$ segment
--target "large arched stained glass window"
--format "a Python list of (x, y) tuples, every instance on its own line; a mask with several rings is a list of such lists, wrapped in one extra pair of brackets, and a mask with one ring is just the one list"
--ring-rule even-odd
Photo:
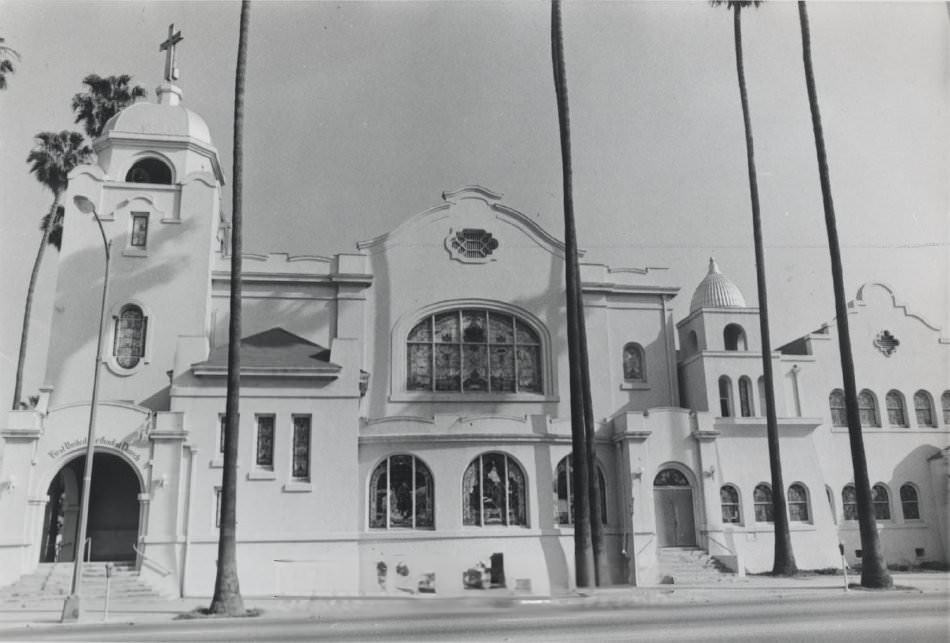
[(912, 484), (908, 483), (901, 486), (899, 490), (901, 502), (903, 518), (906, 520), (919, 520), (920, 516), (918, 500), (918, 494), (916, 489)]
[(858, 394), (858, 404), (860, 417), (862, 426), (879, 427), (880, 423), (878, 416), (877, 405), (876, 399), (871, 391), (864, 389)]
[(728, 484), (721, 487), (720, 492), (722, 523), (733, 523), (737, 524), (741, 522), (741, 514), (738, 489), (735, 486)]
[(790, 520), (798, 522), (805, 522), (809, 521), (809, 506), (807, 490), (801, 483), (796, 483), (789, 486), (787, 497), (787, 504)]
[(773, 522), (774, 519), (771, 487), (767, 484), (761, 483), (754, 488), (753, 498), (756, 522)]
[(902, 394), (898, 391), (892, 390), (885, 395), (885, 402), (887, 410), (889, 424), (893, 426), (902, 427), (907, 427), (907, 418), (904, 399)]
[(411, 455), (393, 455), (388, 457), (377, 466), (372, 475), (370, 482), (370, 508), (369, 527), (374, 528), (434, 528), (434, 488), (432, 476), (427, 466), (420, 460)]
[(134, 368), (145, 355), (147, 319), (139, 306), (132, 304), (128, 304), (122, 307), (115, 321), (113, 348), (113, 355), (117, 364), (124, 369)]
[(526, 507), (526, 485), (524, 472), (514, 459), (504, 453), (490, 452), (478, 456), (470, 464), (463, 475), (463, 524), (469, 526), (527, 526)]
[(847, 419), (844, 392), (840, 389), (834, 389), (829, 396), (829, 403), (832, 421), (833, 426), (842, 427), (847, 426)]
[(856, 490), (853, 484), (847, 484), (842, 491), (842, 498), (843, 516), (844, 520), (857, 520), (858, 516), (856, 494)]
[[(555, 508), (555, 517), (557, 524), (570, 526), (574, 524), (574, 510), (573, 467), (572, 455), (568, 455), (559, 462), (556, 468), (556, 474), (554, 494)], [(602, 524), (607, 524), (607, 506), (605, 477), (600, 467), (596, 466), (598, 486), (599, 486), (601, 511), (601, 520)]]
[(541, 343), (538, 334), (527, 324), (513, 315), (481, 309), (458, 309), (427, 316), (414, 326), (407, 338), (407, 389), (411, 391), (463, 392), (542, 393)]
[(918, 390), (914, 396), (915, 413), (918, 426), (923, 427), (936, 427), (933, 409), (933, 403), (929, 393), (924, 390)]
[(889, 493), (887, 487), (880, 483), (874, 485), (871, 490), (872, 502), (873, 509), (876, 520), (891, 520), (889, 497)]

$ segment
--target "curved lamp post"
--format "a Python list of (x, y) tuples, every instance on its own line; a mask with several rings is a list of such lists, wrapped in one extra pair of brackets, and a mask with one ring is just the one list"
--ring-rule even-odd
[(80, 617), (80, 591), (87, 525), (93, 466), (98, 390), (103, 335), (108, 293), (111, 241), (107, 240), (102, 224), (93, 202), (83, 196), (77, 195), (72, 199), (79, 211), (85, 214), (92, 214), (98, 226), (102, 239), (105, 257), (104, 274), (97, 340), (87, 439), (86, 456), (81, 494), (78, 535), (74, 544), (74, 567), (70, 593), (65, 602), (61, 622), (76, 621)]

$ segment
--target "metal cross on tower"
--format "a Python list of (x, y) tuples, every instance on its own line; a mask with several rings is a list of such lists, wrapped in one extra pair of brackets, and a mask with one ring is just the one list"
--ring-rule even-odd
[(183, 40), (183, 38), (180, 31), (174, 32), (174, 25), (170, 23), (167, 40), (160, 44), (160, 51), (166, 51), (164, 76), (165, 80), (170, 82), (178, 79), (179, 75), (178, 70), (175, 65), (176, 54), (175, 49), (176, 44)]

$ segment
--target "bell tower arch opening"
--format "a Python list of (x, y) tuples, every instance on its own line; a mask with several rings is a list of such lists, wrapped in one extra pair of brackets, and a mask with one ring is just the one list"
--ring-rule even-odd
[[(110, 453), (97, 452), (94, 456), (92, 482), (89, 503), (87, 534), (90, 561), (133, 561), (137, 558), (133, 547), (139, 540), (139, 497), (142, 487), (140, 479), (130, 463), (121, 457)], [(79, 546), (77, 542), (79, 508), (86, 455), (80, 455), (64, 464), (50, 482), (47, 493), (49, 498), (44, 519), (40, 551), (40, 562), (60, 562), (73, 561)]]

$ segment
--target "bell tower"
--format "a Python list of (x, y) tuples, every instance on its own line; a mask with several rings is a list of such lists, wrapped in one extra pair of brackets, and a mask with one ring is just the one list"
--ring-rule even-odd
[[(176, 84), (175, 50), (183, 36), (172, 27), (159, 49), (165, 53), (165, 73), (154, 102), (140, 101), (117, 113), (105, 126), (101, 136), (92, 143), (97, 155), (96, 163), (74, 168), (65, 199), (65, 223), (45, 381), (51, 407), (87, 400), (98, 327), (99, 305), (104, 279), (104, 246), (97, 224), (77, 207), (77, 201), (98, 214), (112, 249), (103, 339), (100, 399), (132, 402), (157, 410), (167, 410), (168, 372), (173, 369), (179, 336), (208, 337), (210, 326), (210, 279), (220, 208), (220, 191), (224, 179), (207, 124), (200, 116), (182, 105), (182, 91)], [(194, 362), (207, 355), (196, 354)]]

